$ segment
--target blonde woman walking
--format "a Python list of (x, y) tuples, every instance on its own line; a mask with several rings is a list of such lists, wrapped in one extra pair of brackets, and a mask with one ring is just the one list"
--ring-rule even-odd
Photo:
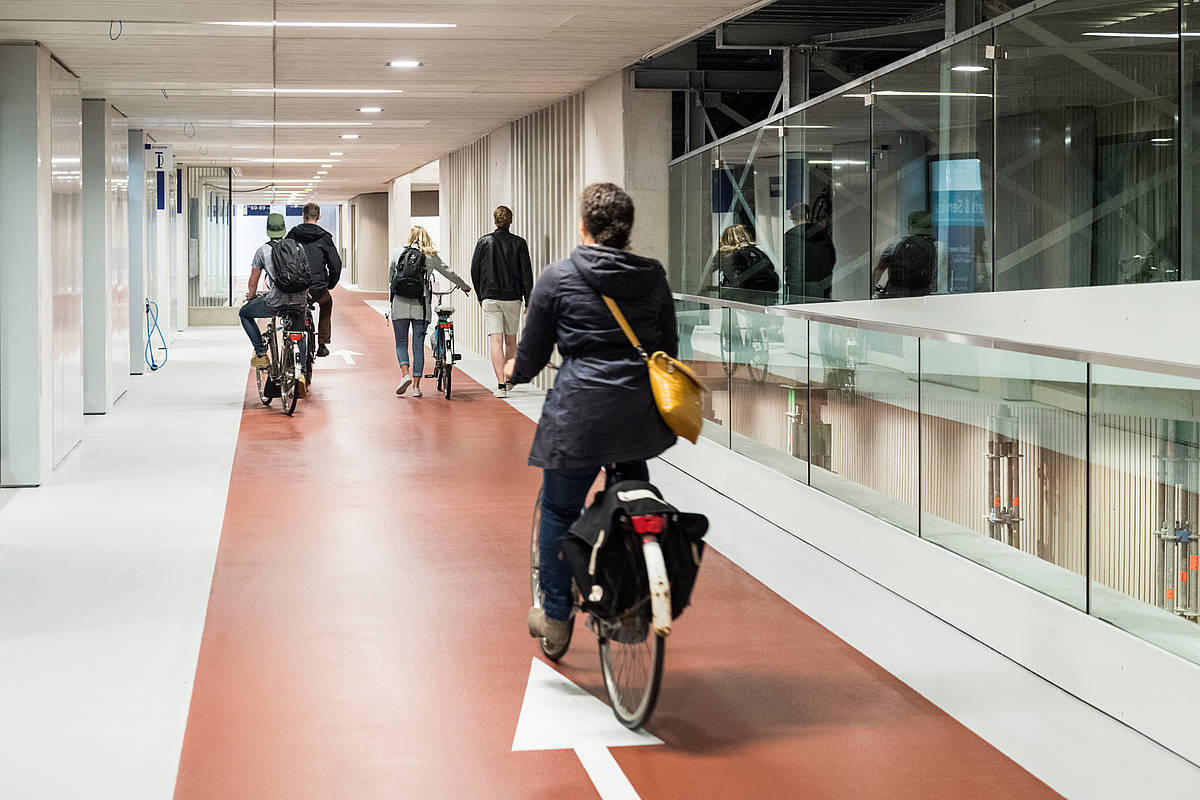
[(435, 270), (469, 295), (470, 286), (440, 258), (428, 232), (422, 226), (412, 226), (406, 247), (394, 249), (390, 260), (389, 281), (391, 309), (390, 316), (395, 336), (396, 352), (402, 375), (401, 381), (396, 390), (396, 395), (404, 395), (411, 386), (413, 397), (421, 397), (420, 384), (424, 367), (424, 338), (431, 318), (432, 294), (432, 274)]

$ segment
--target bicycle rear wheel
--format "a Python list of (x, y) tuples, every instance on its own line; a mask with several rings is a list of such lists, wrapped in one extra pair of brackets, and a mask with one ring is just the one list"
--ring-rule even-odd
[(280, 367), (280, 383), (281, 399), (284, 413), (289, 416), (293, 415), (296, 407), (297, 399), (297, 385), (295, 363), (295, 352), (293, 347), (288, 344), (282, 348), (282, 355)]
[(599, 652), (606, 689), (616, 718), (627, 728), (636, 729), (642, 726), (653, 712), (660, 690), (665, 653), (665, 639), (649, 630), (649, 620), (636, 627), (623, 627), (615, 632), (625, 642), (600, 636), (599, 641)]

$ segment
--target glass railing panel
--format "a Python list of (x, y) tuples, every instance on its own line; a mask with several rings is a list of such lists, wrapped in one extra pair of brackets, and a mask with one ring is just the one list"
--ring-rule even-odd
[(997, 106), (996, 289), (1010, 290), (1152, 282), (1179, 279), (1178, 177), (1179, 11), (1177, 3), (1060, 1), (999, 26), (994, 33), (1002, 59), (995, 62)]
[(730, 330), (730, 309), (689, 301), (675, 300), (677, 326), (679, 337), (679, 359), (690, 367), (697, 375), (705, 388), (703, 413), (705, 420), (702, 436), (725, 447), (730, 447), (730, 409), (729, 364), (726, 359), (724, 341)]
[(1200, 548), (1200, 381), (1094, 365), (1091, 377), (1091, 613), (1187, 659), (1200, 663)]
[(873, 129), (874, 179), (872, 189), (873, 256), (872, 295), (878, 297), (907, 297), (991, 290), (993, 147), (993, 71), (986, 55), (993, 36), (988, 32), (884, 75), (873, 83)]
[(810, 473), (812, 486), (914, 534), (918, 531), (918, 343), (915, 338), (813, 321), (810, 325), (810, 386), (813, 448)]
[[(723, 354), (729, 367), (731, 400), (730, 404), (731, 442), (733, 449), (795, 480), (808, 482), (809, 427), (808, 422), (808, 322), (804, 320), (733, 309), (731, 313), (728, 335), (722, 339)], [(818, 432), (815, 449), (827, 455), (827, 441)]]
[(709, 292), (728, 300), (765, 305), (776, 304), (782, 297), (780, 274), (782, 234), (781, 220), (782, 199), (778, 190), (782, 177), (781, 139), (777, 130), (761, 127), (719, 146), (713, 174), (713, 247), (706, 275), (710, 276)]
[(921, 342), (921, 451), (922, 537), (1082, 610), (1086, 609), (1086, 435), (1087, 367), (1085, 363), (926, 339)]
[(670, 284), (675, 291), (687, 294), (709, 294), (713, 285), (711, 266), (714, 243), (714, 204), (713, 195), (715, 150), (695, 155), (671, 167), (671, 188), (669, 246), (668, 260)]
[(784, 275), (788, 303), (867, 299), (870, 277), (870, 108), (865, 105), (865, 91), (841, 95), (789, 116), (783, 123), (786, 170), (783, 184), (787, 218), (783, 237)]
[[(1190, 2), (1182, 4), (1180, 9), (1182, 65), (1183, 81), (1181, 85), (1180, 104), (1181, 121), (1179, 147), (1175, 148), (1173, 143), (1157, 143), (1159, 147), (1168, 148), (1181, 160), (1181, 172), (1180, 219), (1187, 221), (1195, 220), (1200, 208), (1200, 3)], [(1200, 279), (1200, 269), (1195, 261), (1200, 255), (1200, 237), (1194, 224), (1183, 224), (1181, 240), (1181, 280)]]

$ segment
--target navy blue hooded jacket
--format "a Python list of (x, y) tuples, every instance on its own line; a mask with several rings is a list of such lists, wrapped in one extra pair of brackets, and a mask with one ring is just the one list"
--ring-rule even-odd
[(533, 466), (551, 469), (581, 468), (656, 457), (675, 443), (676, 437), (659, 414), (650, 389), (647, 366), (630, 343), (599, 294), (606, 294), (616, 301), (648, 353), (661, 350), (676, 357), (678, 342), (673, 298), (660, 262), (601, 245), (576, 247), (570, 258), (550, 265), (539, 278), (530, 297), (525, 326), (518, 349), (512, 382), (528, 383), (545, 367), (556, 345), (563, 360), (552, 391), (546, 400), (528, 461)]

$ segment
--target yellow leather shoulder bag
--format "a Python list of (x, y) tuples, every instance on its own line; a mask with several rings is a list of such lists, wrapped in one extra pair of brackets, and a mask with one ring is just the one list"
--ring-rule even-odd
[(651, 355), (646, 352), (614, 300), (608, 296), (600, 295), (629, 340), (647, 364), (652, 392), (658, 409), (665, 422), (675, 433), (693, 443), (697, 441), (703, 424), (702, 407), (702, 397), (704, 389), (695, 373), (687, 365), (659, 350)]

